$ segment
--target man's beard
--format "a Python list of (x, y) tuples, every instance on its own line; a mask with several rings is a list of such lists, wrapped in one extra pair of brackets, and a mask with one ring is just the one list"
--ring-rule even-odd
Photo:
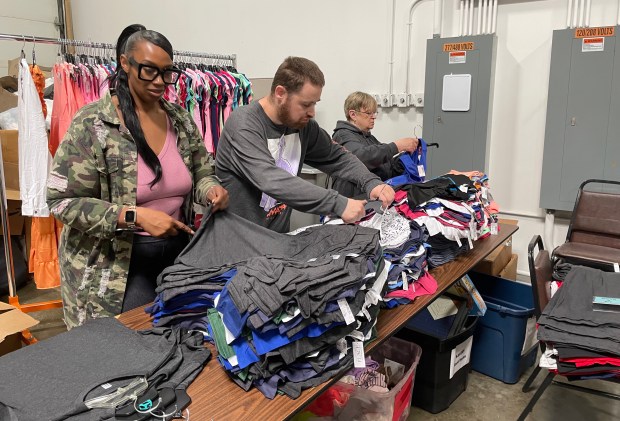
[(290, 105), (288, 99), (282, 105), (282, 106), (277, 109), (278, 119), (284, 126), (289, 127), (293, 129), (301, 129), (305, 127), (309, 122), (297, 121), (293, 120), (290, 114)]

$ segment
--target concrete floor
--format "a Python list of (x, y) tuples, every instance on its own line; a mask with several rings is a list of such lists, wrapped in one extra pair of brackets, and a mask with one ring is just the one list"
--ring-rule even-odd
[[(532, 388), (527, 394), (520, 391), (532, 368), (525, 373), (517, 384), (511, 385), (471, 371), (467, 388), (448, 409), (438, 414), (431, 414), (419, 408), (413, 407), (407, 420), (412, 421), (426, 420), (431, 421), (493, 421), (516, 420), (535, 392), (537, 387), (547, 374), (541, 371)], [(546, 390), (526, 420), (531, 421), (549, 421), (553, 420), (572, 421), (603, 421), (620, 419), (620, 401), (571, 390), (551, 384)], [(41, 322), (30, 330), (37, 339), (42, 340), (60, 333), (66, 330), (62, 317), (62, 309), (52, 309), (28, 314)], [(38, 290), (32, 282), (17, 292), (22, 304), (58, 299), (60, 295), (58, 289), (46, 290)], [(599, 389), (620, 395), (620, 385), (601, 381), (577, 382), (578, 385)], [(0, 297), (5, 302), (7, 297)]]

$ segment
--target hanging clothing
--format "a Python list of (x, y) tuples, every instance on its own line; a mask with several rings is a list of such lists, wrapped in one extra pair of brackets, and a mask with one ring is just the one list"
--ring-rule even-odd
[(42, 109), (38, 94), (31, 75), (29, 67), (25, 59), (20, 59), (19, 71), (18, 111), (19, 115), (18, 128), (19, 132), (18, 137), (20, 196), (22, 203), (22, 216), (41, 216), (45, 217), (49, 215), (49, 211), (46, 201), (46, 182), (51, 159), (48, 149), (48, 138)]

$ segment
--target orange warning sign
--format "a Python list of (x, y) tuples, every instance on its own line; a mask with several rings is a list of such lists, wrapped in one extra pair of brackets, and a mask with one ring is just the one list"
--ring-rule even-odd
[(464, 42), (462, 43), (447, 43), (443, 45), (443, 51), (445, 52), (460, 51), (469, 51), (474, 50), (474, 42)]
[(583, 39), (583, 43), (586, 44), (599, 44), (604, 42), (604, 39), (601, 37), (597, 38), (591, 38)]
[(450, 57), (464, 56), (466, 55), (465, 51), (457, 51), (453, 52), (450, 52)]
[(579, 28), (575, 29), (575, 38), (598, 37), (608, 37), (615, 36), (615, 27), (611, 26), (612, 27), (605, 27), (583, 28)]

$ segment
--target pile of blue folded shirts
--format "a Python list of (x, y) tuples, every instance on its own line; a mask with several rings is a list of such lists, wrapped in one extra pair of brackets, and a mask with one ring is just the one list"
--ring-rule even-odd
[(363, 342), (371, 339), (382, 299), (386, 292), (390, 264), (384, 260), (377, 230), (354, 225), (327, 225), (311, 227), (294, 235), (280, 234), (254, 224), (233, 214), (221, 211), (204, 222), (188, 246), (177, 259), (174, 265), (164, 270), (158, 279), (157, 300), (148, 310), (156, 326), (176, 325), (205, 332), (205, 337), (214, 342), (218, 351), (218, 359), (233, 381), (246, 390), (254, 386), (270, 399), (281, 393), (297, 398), (303, 389), (317, 385), (351, 368), (353, 364), (352, 347), (354, 342)]

